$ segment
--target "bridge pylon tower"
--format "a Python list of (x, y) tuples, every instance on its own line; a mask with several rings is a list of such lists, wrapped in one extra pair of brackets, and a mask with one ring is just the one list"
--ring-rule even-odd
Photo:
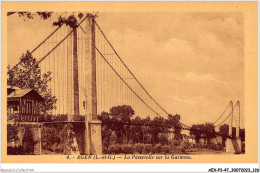
[(234, 113), (235, 111), (233, 105), (233, 101), (230, 101), (230, 110), (229, 127), (229, 134), (230, 138), (227, 138), (226, 145), (226, 152), (229, 153), (240, 153), (241, 151), (241, 139), (239, 135), (240, 127), (240, 103), (238, 100), (235, 107), (238, 106), (239, 122), (237, 123), (235, 123), (236, 125), (235, 127), (236, 131), (236, 132), (233, 136), (233, 126), (234, 124), (233, 122), (237, 120), (234, 117)]
[[(80, 154), (102, 154), (101, 122), (97, 118), (97, 99), (96, 76), (96, 70), (95, 37), (95, 21), (93, 16), (88, 16), (82, 27), (85, 32), (85, 43), (84, 56), (81, 61), (84, 61), (85, 66), (83, 70), (79, 70), (78, 66), (79, 64), (77, 51), (78, 53), (78, 49), (77, 40), (78, 40), (77, 29), (74, 30), (72, 34), (68, 37), (68, 65), (67, 69), (68, 79), (68, 91), (66, 94), (68, 95), (67, 106), (69, 118), (68, 120), (73, 122), (73, 116), (78, 115), (85, 115), (85, 126), (76, 127), (73, 129), (78, 129), (76, 133), (78, 143), (79, 147)], [(80, 84), (81, 85), (80, 89), (84, 90), (82, 95), (79, 91), (79, 78), (83, 76), (85, 77), (84, 82)], [(71, 32), (72, 28), (68, 28), (68, 33)], [(80, 109), (83, 104), (84, 110)], [(76, 123), (74, 126), (78, 126)], [(83, 102), (78, 101), (82, 100)], [(85, 127), (85, 129), (81, 128)]]

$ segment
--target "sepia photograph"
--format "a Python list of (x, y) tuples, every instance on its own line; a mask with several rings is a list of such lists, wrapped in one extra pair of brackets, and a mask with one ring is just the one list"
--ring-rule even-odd
[(167, 155), (172, 159), (190, 160), (201, 157), (234, 157), (238, 159), (252, 153), (252, 147), (248, 150), (247, 144), (252, 142), (248, 136), (252, 131), (253, 119), (257, 120), (257, 114), (248, 114), (246, 95), (248, 69), (246, 57), (247, 27), (245, 13), (241, 10), (201, 10), (197, 11), (187, 10), (161, 10), (125, 11), (93, 9), (55, 10), (51, 8), (42, 10), (15, 8), (13, 10), (5, 9), (6, 27), (6, 56), (1, 68), (5, 68), (6, 77), (2, 77), (2, 94), (2, 110), (4, 104), (5, 110), (1, 116), (6, 126), (4, 131), (6, 138), (2, 140), (7, 157), (30, 157), (34, 155), (41, 157), (61, 157), (65, 160), (99, 158), (103, 160), (108, 158), (130, 160), (146, 159), (157, 159), (158, 154), (167, 160)]

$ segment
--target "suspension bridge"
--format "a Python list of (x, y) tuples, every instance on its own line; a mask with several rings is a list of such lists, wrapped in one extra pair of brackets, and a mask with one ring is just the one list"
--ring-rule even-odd
[[(90, 154), (102, 154), (101, 122), (96, 117), (104, 111), (108, 112), (111, 107), (119, 105), (128, 105), (132, 107), (137, 115), (142, 115), (152, 117), (167, 117), (169, 114), (150, 94), (136, 77), (116, 51), (98, 24), (93, 16), (88, 15), (78, 23), (76, 27), (72, 28), (64, 24), (59, 26), (34, 49), (30, 53), (37, 61), (36, 66), (39, 65), (42, 73), (51, 72), (51, 76), (52, 80), (48, 83), (48, 87), (53, 95), (57, 97), (56, 109), (52, 110), (52, 115), (60, 115), (65, 114), (69, 117), (68, 122), (74, 122), (73, 117), (77, 115), (81, 115), (85, 116), (85, 125), (78, 125), (79, 128), (77, 132), (82, 140), (80, 147), (81, 153)], [(229, 120), (229, 132), (227, 145), (227, 152), (233, 152), (237, 148), (242, 147), (239, 143), (239, 131), (241, 122), (240, 111), (240, 102), (238, 101), (233, 108), (233, 102), (231, 101), (223, 113), (213, 124), (218, 127)], [(236, 135), (232, 135), (232, 127), (234, 127), (234, 121), (236, 125)], [(182, 123), (182, 129), (189, 130), (192, 128)], [(238, 110), (239, 119), (234, 119), (235, 110)], [(8, 73), (21, 64), (19, 61)], [(230, 112), (225, 118), (224, 115), (229, 108)], [(240, 147), (233, 147), (238, 144)], [(134, 126), (139, 124), (130, 124)], [(144, 126), (142, 123), (138, 125)]]

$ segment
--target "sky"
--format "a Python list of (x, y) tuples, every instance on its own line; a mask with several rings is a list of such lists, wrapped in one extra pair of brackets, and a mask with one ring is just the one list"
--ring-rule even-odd
[[(123, 12), (117, 13), (99, 12), (98, 17), (96, 20), (120, 56), (142, 84), (157, 101), (171, 114), (180, 114), (182, 122), (188, 125), (209, 122), (214, 122), (223, 112), (232, 99), (235, 104), (238, 99), (241, 104), (241, 111), (243, 115), (244, 97), (244, 47), (243, 14), (236, 12), (203, 12), (199, 13), (179, 12), (134, 12)], [(54, 30), (52, 23), (52, 19), (44, 21), (37, 18), (25, 21), (15, 15), (8, 16), (8, 63), (12, 66), (19, 61), (19, 57), (27, 50), (31, 50), (45, 38), (50, 33)]]

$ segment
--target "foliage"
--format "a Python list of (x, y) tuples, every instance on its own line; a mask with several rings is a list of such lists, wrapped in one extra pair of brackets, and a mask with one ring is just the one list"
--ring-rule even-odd
[(26, 11), (28, 12), (24, 11), (23, 12), (21, 11), (19, 12), (7, 12), (7, 16), (13, 15), (14, 14), (18, 14), (19, 17), (25, 17), (24, 20), (27, 18), (28, 19), (33, 19), (36, 15), (41, 17), (41, 18), (45, 20), (51, 17), (53, 13), (54, 12), (38, 12), (34, 13), (30, 12)]
[(169, 142), (167, 137), (165, 133), (162, 133), (158, 135), (158, 142), (163, 145), (168, 144), (168, 142)]
[(134, 153), (141, 154), (142, 154), (145, 147), (145, 144), (140, 143), (136, 143), (138, 144), (133, 145), (133, 149)]
[(13, 140), (14, 140), (14, 142), (18, 140), (19, 140), (18, 134), (18, 130), (17, 126), (9, 124), (7, 126), (7, 141), (10, 142)]
[(122, 153), (133, 154), (132, 145), (130, 144), (125, 144), (127, 145), (123, 145), (122, 148)]
[(179, 114), (173, 115), (169, 114), (168, 116), (167, 123), (168, 126), (174, 128), (174, 139), (179, 140), (183, 139), (182, 138), (181, 135), (182, 125), (180, 123), (180, 115), (177, 115)]
[[(225, 124), (221, 125), (219, 129), (219, 133), (225, 136), (229, 136), (229, 125)], [(240, 129), (239, 132), (239, 137), (240, 137), (242, 142), (246, 141), (245, 140), (245, 129)], [(234, 127), (232, 127), (232, 136), (235, 136), (236, 132), (236, 128)], [(226, 138), (227, 137), (223, 137), (224, 141)]]
[(220, 126), (219, 129), (219, 133), (223, 135), (223, 141), (226, 141), (226, 139), (229, 134), (229, 125), (225, 124), (224, 124)]
[(73, 131), (73, 125), (69, 123), (68, 125), (67, 123), (59, 133), (59, 135), (58, 135), (61, 140), (61, 150), (62, 150), (64, 154), (69, 155), (67, 154), (71, 154), (71, 150), (72, 151), (76, 152), (77, 150), (76, 146), (73, 146), (73, 141), (74, 143), (73, 139), (75, 138), (75, 133)]
[(115, 119), (119, 121), (128, 122), (132, 121), (131, 120), (131, 119), (135, 113), (131, 106), (125, 105), (121, 105), (119, 106), (118, 106), (110, 108), (110, 116)]
[(10, 155), (24, 155), (27, 153), (22, 149), (24, 148), (20, 145), (21, 146), (16, 146), (12, 147), (8, 146), (7, 149), (7, 154)]
[(206, 124), (202, 124), (192, 125), (192, 126), (190, 130), (190, 134), (195, 136), (195, 139), (198, 143), (200, 138), (206, 138), (208, 140), (214, 137), (215, 137), (215, 128), (213, 124), (209, 123), (204, 123)]
[(13, 113), (7, 112), (7, 121), (12, 121), (16, 122), (20, 120), (20, 115), (16, 113)]
[[(69, 27), (74, 28), (78, 27), (78, 21), (84, 17), (90, 16), (93, 17), (97, 17), (97, 14), (93, 13), (91, 13), (85, 12), (87, 13), (77, 12), (68, 13), (55, 14), (55, 13), (50, 11), (38, 12), (31, 12), (25, 11), (21, 12), (21, 11), (19, 12), (9, 12), (8, 11), (7, 16), (10, 16), (16, 14), (20, 17), (23, 17), (24, 21), (28, 19), (33, 19), (37, 16), (44, 20), (52, 18), (55, 18), (53, 24), (53, 26), (60, 26), (64, 24), (67, 26), (71, 26)], [(55, 17), (59, 16), (58, 17), (58, 18)]]
[(104, 149), (104, 154), (182, 154), (183, 152), (177, 147), (171, 147), (167, 145), (155, 144), (157, 145), (147, 144), (138, 143), (134, 144), (120, 144), (122, 145), (117, 144), (111, 145), (105, 150)]
[[(48, 151), (50, 151), (63, 154), (71, 154), (71, 152), (75, 152), (78, 151), (78, 147), (75, 144), (75, 133), (72, 131), (75, 130), (75, 129), (71, 123), (52, 123), (44, 125), (42, 131), (42, 146), (43, 150)], [(79, 128), (82, 128), (80, 127), (76, 126)], [(59, 114), (58, 116), (55, 117), (59, 117)], [(65, 114), (64, 117), (66, 117)]]
[(77, 147), (73, 145), (75, 137), (75, 135), (73, 131), (73, 125), (69, 123), (70, 124), (66, 124), (54, 123), (56, 124), (46, 125), (48, 126), (43, 126), (42, 137), (42, 148), (45, 150), (53, 151), (53, 152), (65, 154), (71, 154), (71, 152), (75, 152), (77, 151)]
[[(83, 115), (74, 115), (73, 118), (74, 121), (85, 121), (85, 116)], [(58, 116), (59, 116), (59, 115), (58, 114)]]
[[(180, 134), (181, 126), (179, 122), (180, 116), (176, 114), (175, 116), (169, 115), (167, 120), (161, 117), (152, 119), (150, 117), (144, 118), (144, 119), (138, 116), (133, 117), (134, 112), (130, 106), (123, 105), (121, 106), (117, 106), (110, 109), (110, 112), (102, 112), (99, 118), (102, 122), (103, 125), (102, 130), (102, 136), (103, 146), (104, 153), (117, 154), (123, 154), (121, 153), (130, 154), (135, 153), (144, 154), (155, 153), (160, 154), (177, 153), (181, 152), (177, 145), (179, 145), (179, 139)], [(178, 137), (176, 137), (175, 141), (175, 145), (169, 146), (164, 145), (169, 143), (169, 142), (166, 134), (170, 128), (173, 128)], [(125, 125), (126, 122), (130, 125)], [(171, 150), (174, 148), (174, 151)]]
[(169, 129), (174, 129), (174, 136), (176, 140), (180, 140), (181, 132), (180, 116), (176, 114), (177, 115), (170, 115), (166, 118), (158, 117), (151, 119), (150, 117), (142, 118), (138, 116), (133, 117), (135, 113), (131, 106), (125, 105), (120, 105), (111, 108), (109, 112), (103, 112), (98, 117), (102, 122), (103, 125), (102, 130), (102, 136), (103, 146), (105, 149), (109, 148), (109, 145), (114, 144), (134, 144), (138, 143), (151, 144), (159, 144), (157, 143), (165, 144), (169, 143), (167, 135)]
[(152, 144), (145, 144), (143, 151), (143, 154), (148, 154), (152, 153), (153, 149), (153, 148)]
[(51, 125), (43, 126), (42, 131), (42, 147), (44, 150), (48, 150), (53, 151), (53, 146), (56, 142), (57, 144), (61, 143), (61, 139), (59, 137), (59, 132), (63, 129), (64, 125), (62, 124), (49, 124)]
[[(117, 140), (116, 138), (115, 133), (114, 136), (112, 136), (112, 130), (107, 127), (106, 125), (102, 126), (102, 129), (101, 129), (101, 135), (102, 135), (102, 144), (104, 149), (105, 148), (105, 149), (109, 147), (110, 143), (116, 143)], [(111, 136), (113, 137), (111, 138)], [(114, 138), (113, 140), (112, 138)]]
[(218, 143), (217, 144), (213, 143), (210, 143), (209, 145), (209, 149), (216, 150), (217, 151), (221, 151), (223, 148), (222, 144)]
[(170, 143), (174, 146), (177, 146), (181, 143), (179, 141), (175, 139), (176, 140), (174, 140)]
[(228, 136), (229, 134), (229, 125), (225, 124), (224, 124), (220, 126), (219, 129), (219, 133), (225, 136)]
[(161, 144), (156, 144), (153, 149), (153, 153), (162, 153), (163, 152), (162, 148), (163, 149)]
[[(20, 88), (28, 88), (35, 89), (44, 97), (45, 101), (40, 104), (40, 109), (42, 113), (46, 114), (50, 114), (50, 111), (56, 108), (56, 101), (57, 101), (56, 97), (52, 95), (51, 90), (47, 89), (47, 84), (51, 79), (51, 73), (49, 72), (41, 75), (41, 71), (39, 67), (36, 63), (36, 59), (32, 57), (32, 56), (28, 50), (20, 59), (21, 63), (21, 67), (16, 67), (10, 72), (10, 66), (8, 66), (8, 78), (7, 83), (12, 86), (16, 86)], [(7, 13), (7, 16), (15, 15), (16, 14), (26, 20), (35, 19), (33, 18), (37, 16), (44, 20), (58, 17), (57, 19), (52, 19), (54, 20), (53, 25), (56, 26), (60, 26), (64, 24), (72, 28), (76, 28), (78, 25), (78, 21), (85, 17), (89, 16), (93, 17), (97, 17), (97, 14), (93, 13), (84, 13), (80, 12), (64, 13), (54, 14), (54, 12), (48, 11), (29, 12), (29, 11), (12, 11)]]
[(28, 154), (33, 154), (34, 149), (34, 145), (37, 143), (34, 142), (33, 131), (32, 131), (33, 129), (27, 126), (25, 126), (25, 132), (23, 138), (23, 146), (25, 142), (26, 144), (25, 153)]
[(9, 71), (10, 70), (10, 66), (8, 66), (8, 72), (7, 84), (11, 86), (15, 86), (24, 89), (33, 89), (37, 91), (44, 99), (44, 101), (40, 103), (39, 110), (40, 108), (41, 113), (46, 114), (50, 114), (51, 110), (55, 109), (56, 107), (56, 102), (57, 100), (55, 96), (52, 96), (51, 90), (47, 87), (48, 82), (52, 81), (51, 80), (51, 73), (49, 72), (42, 74), (41, 75), (41, 70), (37, 63), (36, 59), (32, 57), (32, 56), (28, 50), (25, 55), (24, 53), (20, 59), (21, 63), (19, 67), (18, 66), (13, 69), (14, 70)]
[(185, 150), (189, 147), (189, 143), (188, 139), (183, 139), (180, 144), (180, 148), (183, 153), (185, 153)]
[(130, 133), (130, 125), (125, 125), (122, 123), (130, 123), (131, 121), (131, 119), (135, 113), (131, 106), (125, 105), (121, 105), (114, 107), (110, 108), (110, 112), (108, 113), (103, 111), (99, 117), (99, 119), (105, 124), (107, 124), (107, 128), (112, 130), (116, 132), (117, 140), (118, 143), (123, 143), (124, 141), (127, 143), (129, 143)]

